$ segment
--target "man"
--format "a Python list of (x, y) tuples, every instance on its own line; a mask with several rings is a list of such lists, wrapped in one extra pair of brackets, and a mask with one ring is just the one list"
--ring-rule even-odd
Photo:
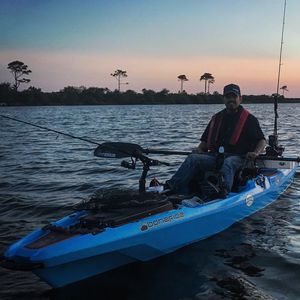
[(201, 142), (194, 153), (189, 155), (171, 179), (166, 182), (166, 187), (171, 189), (172, 192), (187, 194), (189, 193), (189, 186), (194, 177), (200, 172), (212, 170), (216, 168), (218, 157), (217, 153), (221, 150), (225, 151), (225, 158), (220, 170), (224, 180), (220, 193), (220, 197), (225, 198), (232, 188), (235, 172), (244, 165), (245, 156), (249, 159), (254, 160), (265, 148), (266, 142), (258, 121), (254, 116), (241, 106), (242, 99), (239, 86), (235, 84), (229, 84), (224, 87), (223, 96), (223, 100), (226, 108), (214, 115), (205, 130), (201, 138)]

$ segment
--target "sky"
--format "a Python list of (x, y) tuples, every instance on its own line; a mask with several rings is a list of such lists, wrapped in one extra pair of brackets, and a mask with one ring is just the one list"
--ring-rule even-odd
[[(12, 77), (7, 68), (7, 64), (14, 60), (21, 60), (32, 70), (30, 85), (40, 88), (44, 91), (58, 91), (66, 86), (107, 87), (113, 91), (117, 86), (117, 81), (110, 74), (117, 69), (126, 70), (129, 84), (120, 86), (123, 90), (130, 89), (140, 92), (144, 88), (159, 91), (164, 88), (176, 93), (181, 86), (176, 76), (185, 74), (190, 81), (184, 82), (184, 89), (189, 93), (204, 92), (204, 83), (199, 80), (201, 75), (206, 72), (211, 73), (215, 78), (215, 83), (210, 89), (221, 93), (224, 85), (230, 83), (239, 83), (243, 94), (272, 94), (276, 91), (284, 0), (137, 0), (1, 0), (0, 18), (0, 82), (12, 82)], [(287, 0), (285, 28), (280, 86), (288, 85), (287, 97), (300, 97), (300, 23), (299, 18), (300, 0)]]

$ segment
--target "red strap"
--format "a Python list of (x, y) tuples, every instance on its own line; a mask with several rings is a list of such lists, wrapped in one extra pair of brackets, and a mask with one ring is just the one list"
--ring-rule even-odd
[(211, 140), (214, 127), (216, 116), (217, 115), (214, 115), (211, 120), (211, 121), (208, 134), (207, 144), (208, 150), (211, 150), (212, 144), (212, 140)]
[(231, 138), (230, 143), (232, 145), (236, 145), (236, 144), (240, 137), (242, 131), (244, 127), (246, 121), (248, 117), (249, 113), (246, 109), (243, 109), (238, 122), (236, 126), (233, 134)]
[(214, 147), (218, 138), (220, 129), (222, 123), (223, 115), (223, 111), (220, 113), (216, 114), (212, 117), (209, 129), (207, 143), (207, 147), (209, 151), (213, 151), (215, 150)]
[(222, 113), (218, 119), (217, 127), (215, 137), (214, 144), (216, 143), (219, 136), (219, 133), (223, 118), (223, 114)]

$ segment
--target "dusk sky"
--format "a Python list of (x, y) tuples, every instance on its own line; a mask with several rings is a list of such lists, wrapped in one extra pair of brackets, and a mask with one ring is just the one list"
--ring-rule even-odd
[[(140, 91), (144, 88), (158, 90), (165, 88), (176, 93), (179, 89), (178, 75), (185, 74), (189, 80), (184, 87), (188, 93), (198, 93), (204, 91), (204, 83), (199, 81), (200, 76), (207, 71), (215, 76), (215, 83), (210, 91), (222, 92), (223, 85), (232, 82), (240, 84), (243, 94), (273, 94), (276, 89), (283, 9), (284, 0), (186, 0), (84, 0), (1, 0), (0, 21), (0, 82), (13, 82), (6, 65), (13, 60), (20, 60), (27, 64), (32, 71), (30, 84), (45, 91), (57, 91), (66, 86), (107, 87), (112, 90), (117, 87), (117, 81), (109, 75), (116, 69), (127, 70), (129, 84), (121, 88)], [(300, 23), (299, 18), (300, 0), (287, 0), (286, 22), (283, 53), (283, 61), (281, 85), (288, 85), (287, 97), (300, 97)]]

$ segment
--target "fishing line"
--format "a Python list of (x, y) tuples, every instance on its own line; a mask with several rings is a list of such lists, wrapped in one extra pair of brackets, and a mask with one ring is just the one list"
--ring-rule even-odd
[(84, 138), (72, 135), (67, 133), (52, 129), (42, 126), (38, 125), (25, 121), (21, 120), (11, 117), (3, 115), (0, 115), (0, 117), (1, 117), (12, 120), (29, 125), (35, 127), (48, 131), (60, 134), (66, 136), (76, 139), (77, 139), (90, 143), (97, 145), (101, 145), (100, 143), (93, 141), (89, 139)]

